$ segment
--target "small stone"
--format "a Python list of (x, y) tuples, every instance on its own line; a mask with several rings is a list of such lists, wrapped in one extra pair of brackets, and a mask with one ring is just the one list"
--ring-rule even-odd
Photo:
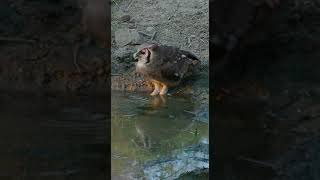
[(120, 17), (120, 21), (123, 22), (129, 22), (131, 18), (130, 15), (124, 15)]
[(153, 32), (154, 30), (154, 28), (152, 27), (147, 27), (146, 30), (148, 32)]
[(128, 28), (131, 29), (136, 29), (136, 25), (134, 24), (129, 24)]
[(180, 57), (185, 58), (186, 58), (186, 54), (185, 56), (184, 54)]
[(112, 61), (116, 62), (119, 66), (120, 63), (124, 63), (129, 65), (132, 61), (132, 55), (134, 52), (135, 51), (127, 47), (122, 47), (120, 48), (119, 48), (112, 52)]
[(119, 29), (119, 30), (115, 32), (115, 41), (118, 46), (122, 47), (129, 44), (141, 44), (143, 42), (143, 38), (141, 36), (138, 32), (137, 30), (127, 29)]
[(196, 60), (193, 60), (192, 63), (194, 65), (198, 64), (200, 62)]

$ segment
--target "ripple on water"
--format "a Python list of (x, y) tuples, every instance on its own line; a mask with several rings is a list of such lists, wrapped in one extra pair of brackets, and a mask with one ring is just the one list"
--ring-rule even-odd
[[(111, 130), (112, 136), (112, 154), (119, 155), (126, 158), (120, 158), (117, 156), (113, 156), (112, 161), (112, 176), (117, 177), (122, 176), (128, 179), (131, 178), (136, 179), (147, 178), (151, 175), (145, 172), (149, 171), (158, 174), (165, 174), (167, 175), (184, 172), (173, 168), (171, 173), (168, 169), (159, 167), (172, 165), (172, 163), (165, 163), (161, 160), (166, 159), (172, 162), (177, 162), (182, 167), (187, 162), (186, 156), (179, 156), (179, 152), (186, 153), (188, 148), (201, 144), (208, 146), (208, 124), (198, 121), (194, 121), (197, 116), (197, 108), (193, 101), (188, 97), (164, 96), (166, 97), (158, 96), (153, 97), (146, 94), (112, 93), (112, 126)], [(188, 170), (195, 170), (202, 167), (207, 168), (208, 164), (207, 160), (201, 162), (196, 160), (188, 164)], [(204, 153), (201, 149), (197, 149), (198, 153)], [(149, 162), (153, 162), (151, 167)]]

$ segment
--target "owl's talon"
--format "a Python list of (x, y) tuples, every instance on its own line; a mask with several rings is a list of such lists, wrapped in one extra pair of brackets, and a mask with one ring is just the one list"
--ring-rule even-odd
[(168, 91), (168, 87), (165, 85), (164, 84), (160, 92), (160, 95), (166, 95)]
[(159, 94), (159, 90), (156, 90), (156, 89), (149, 95), (154, 96)]
[(160, 87), (158, 83), (156, 82), (152, 82), (154, 85), (154, 89), (152, 93), (149, 95), (153, 96), (158, 95), (160, 92)]

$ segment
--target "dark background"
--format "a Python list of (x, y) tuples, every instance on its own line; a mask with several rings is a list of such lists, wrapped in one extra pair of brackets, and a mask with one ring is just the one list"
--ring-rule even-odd
[[(211, 118), (210, 125), (211, 141), (210, 156), (213, 160), (211, 168), (212, 174), (216, 179), (277, 179), (319, 179), (319, 116), (319, 74), (318, 70), (319, 62), (319, 3), (313, 0), (300, 2), (282, 0), (278, 6), (271, 8), (262, 1), (250, 1), (218, 1), (210, 2), (210, 34), (211, 44), (210, 55), (211, 59), (210, 68), (210, 104)], [(233, 35), (237, 37), (238, 41), (231, 50), (227, 50), (232, 41), (227, 38)], [(215, 42), (212, 38), (217, 36), (222, 39), (220, 44)], [(219, 66), (225, 62), (226, 66)]]
[[(109, 179), (110, 165), (110, 106), (110, 50), (107, 45), (110, 44), (110, 20), (104, 22), (107, 28), (103, 29), (106, 39), (96, 39), (103, 36), (94, 36), (90, 30), (84, 28), (83, 20), (86, 4), (94, 1), (70, 0), (1, 0), (0, 5), (0, 90), (1, 94), (0, 98), (1, 134), (0, 179)], [(110, 17), (110, 6), (103, 5), (105, 16), (102, 18)], [(78, 46), (78, 52), (75, 59), (75, 52)], [(103, 47), (101, 41), (107, 41)]]

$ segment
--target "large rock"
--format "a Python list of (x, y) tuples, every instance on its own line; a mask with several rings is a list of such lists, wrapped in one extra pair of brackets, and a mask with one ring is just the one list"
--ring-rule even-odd
[(125, 46), (129, 44), (133, 45), (136, 44), (141, 44), (143, 42), (143, 38), (142, 37), (138, 32), (137, 30), (127, 29), (120, 29), (115, 32), (115, 39), (117, 46), (121, 47)]

